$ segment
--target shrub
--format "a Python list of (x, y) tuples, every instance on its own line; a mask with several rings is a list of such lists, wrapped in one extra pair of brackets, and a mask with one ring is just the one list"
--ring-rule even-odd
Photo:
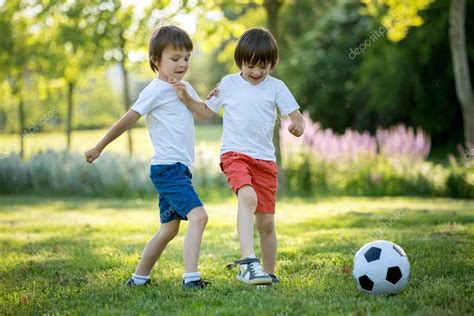
[(448, 196), (463, 198), (474, 198), (474, 146), (467, 144), (465, 148), (458, 146), (460, 156), (457, 160), (452, 154), (449, 158), (450, 164), (449, 173), (446, 186)]
[[(426, 160), (430, 144), (429, 137), (420, 130), (416, 131), (400, 126), (387, 130), (378, 129), (375, 136), (350, 130), (342, 135), (338, 135), (327, 129), (323, 130), (306, 115), (307, 131), (302, 139), (289, 136), (286, 130), (288, 122), (284, 121), (282, 130), (283, 166), (286, 177), (286, 192), (292, 195), (304, 196), (315, 195), (345, 195), (388, 196), (402, 195), (435, 196), (449, 196), (463, 198), (474, 198), (474, 163), (463, 155), (458, 159), (451, 157), (449, 166), (436, 165)], [(45, 194), (120, 197), (135, 197), (156, 196), (156, 192), (148, 177), (149, 171), (149, 162), (139, 159), (105, 152), (97, 161), (90, 165), (85, 162), (82, 155), (49, 150), (35, 155), (29, 161), (22, 161), (18, 155), (12, 154), (0, 160), (0, 194), (23, 194), (28, 193)], [(193, 169), (193, 179), (196, 189), (203, 199), (228, 197), (232, 195), (225, 178), (218, 168), (218, 157), (205, 150), (197, 150), (195, 165)]]
[(25, 193), (25, 191), (31, 190), (32, 185), (29, 171), (27, 167), (22, 160), (20, 156), (14, 153), (12, 153), (0, 160), (0, 193), (5, 193), (9, 194), (16, 193)]
[(415, 131), (402, 125), (398, 125), (387, 130), (379, 128), (374, 136), (366, 132), (359, 132), (348, 129), (344, 134), (338, 135), (330, 129), (322, 129), (319, 123), (311, 121), (308, 114), (303, 113), (306, 127), (304, 135), (300, 138), (295, 138), (288, 133), (287, 128), (291, 122), (284, 119), (280, 132), (284, 156), (283, 163), (286, 173), (286, 190), (292, 194), (301, 195), (313, 194), (350, 195), (421, 195), (438, 196), (446, 194), (446, 183), (449, 172), (441, 166), (426, 161), (431, 146), (430, 137), (420, 129)]
[[(86, 163), (82, 155), (73, 153), (49, 150), (32, 156), (28, 161), (22, 161), (18, 155), (12, 154), (0, 160), (0, 194), (29, 193), (67, 195), (126, 197), (133, 197), (156, 196), (156, 192), (149, 178), (149, 163), (145, 160), (109, 153), (105, 153), (92, 164)], [(193, 172), (193, 181), (198, 192), (205, 196), (216, 194), (230, 195), (231, 193), (227, 186), (225, 178), (221, 173), (210, 167), (210, 161), (204, 160), (197, 164)]]

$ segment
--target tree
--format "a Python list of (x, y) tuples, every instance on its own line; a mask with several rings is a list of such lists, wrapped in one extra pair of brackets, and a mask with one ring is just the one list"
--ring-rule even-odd
[[(154, 16), (154, 12), (168, 6), (170, 2), (169, 0), (162, 0), (160, 1), (153, 1), (149, 7), (144, 10), (139, 18), (135, 17), (134, 13), (135, 7), (131, 5), (125, 6), (119, 4), (114, 7), (113, 16), (110, 22), (111, 25), (109, 39), (108, 52), (112, 51), (112, 61), (119, 63), (121, 70), (123, 81), (123, 106), (125, 111), (128, 111), (131, 102), (129, 80), (129, 69), (132, 63), (129, 58), (129, 53), (133, 50), (139, 50), (145, 47), (149, 36), (158, 21)], [(133, 152), (132, 129), (127, 130), (128, 139), (129, 155), (132, 156)], [(167, 18), (172, 18), (177, 12), (169, 14)]]
[[(378, 126), (387, 127), (399, 123), (422, 128), (432, 135), (433, 145), (442, 151), (454, 149), (454, 145), (462, 140), (462, 115), (460, 107), (452, 106), (456, 97), (455, 84), (452, 68), (448, 32), (449, 0), (438, 0), (420, 13), (423, 24), (410, 30), (410, 35), (397, 42), (388, 39), (389, 29), (381, 24), (383, 19), (360, 13), (366, 7), (360, 2), (334, 1), (335, 2), (302, 0), (296, 4), (285, 8), (280, 17), (280, 27), (284, 30), (282, 46), (282, 59), (278, 70), (286, 78), (300, 105), (311, 114), (312, 119), (340, 133), (347, 128), (374, 131)], [(474, 14), (474, 5), (467, 5), (466, 16)], [(474, 37), (472, 33), (467, 33), (467, 42), (473, 43)], [(467, 51), (473, 51), (470, 44)]]
[[(381, 23), (387, 30), (387, 38), (393, 42), (398, 42), (402, 40), (407, 36), (409, 28), (421, 26), (424, 22), (423, 18), (418, 14), (422, 11), (428, 8), (435, 0), (361, 0), (367, 10), (361, 11), (372, 16), (379, 17)], [(383, 14), (380, 13), (385, 10)]]
[(28, 80), (37, 69), (35, 68), (36, 62), (39, 56), (40, 47), (45, 43), (41, 41), (41, 36), (38, 30), (38, 22), (36, 17), (39, 12), (35, 2), (26, 3), (18, 1), (7, 1), (0, 5), (2, 13), (0, 16), (0, 23), (3, 35), (1, 43), (0, 60), (1, 77), (9, 82), (12, 94), (17, 99), (19, 126), (20, 155), (23, 159), (25, 154), (24, 142), (26, 126), (25, 125), (26, 116), (24, 98), (24, 89)]
[[(281, 28), (285, 30), (282, 40), (281, 50), (282, 58), (279, 68), (281, 73), (288, 81), (290, 87), (302, 108), (310, 113), (312, 119), (321, 122), (323, 126), (342, 132), (348, 127), (365, 129), (369, 124), (371, 113), (365, 109), (364, 97), (360, 95), (357, 85), (362, 59), (349, 57), (350, 49), (357, 46), (364, 41), (370, 31), (371, 26), (370, 19), (359, 14), (361, 4), (356, 2), (338, 1), (332, 2), (305, 0), (288, 7), (282, 14), (280, 20)], [(307, 20), (308, 15), (313, 18)]]
[[(267, 28), (274, 36), (277, 42), (281, 41), (280, 40), (280, 35), (278, 27), (278, 22), (280, 10), (283, 4), (284, 0), (265, 0), (263, 6), (265, 9), (267, 21)], [(273, 135), (273, 140), (275, 148), (276, 159), (279, 166), (280, 166), (278, 175), (279, 179), (278, 180), (280, 188), (280, 194), (285, 195), (285, 178), (284, 169), (282, 168), (281, 143), (280, 138), (281, 120), (277, 120), (274, 130)], [(276, 68), (273, 74), (276, 75)]]
[(51, 3), (42, 17), (46, 21), (50, 21), (48, 31), (54, 34), (50, 47), (51, 67), (58, 76), (64, 79), (67, 92), (67, 104), (66, 127), (67, 149), (70, 149), (74, 109), (74, 96), (79, 80), (86, 75), (88, 70), (106, 64), (103, 57), (107, 41), (107, 35), (110, 31), (110, 22), (115, 7), (119, 5), (120, 0), (103, 1), (95, 0), (69, 2), (57, 1)]
[(447, 147), (443, 151), (455, 149), (453, 144), (461, 142), (463, 135), (463, 120), (460, 106), (453, 106), (456, 102), (455, 80), (453, 76), (448, 32), (449, 22), (449, 0), (439, 0), (420, 13), (426, 22), (421, 26), (412, 29), (407, 37), (396, 43), (386, 38), (379, 39), (360, 57), (362, 64), (358, 74), (360, 88), (365, 92), (367, 109), (374, 113), (377, 125), (387, 126), (401, 122), (413, 126), (419, 126), (432, 135), (433, 144), (435, 148)]
[[(466, 7), (465, 0), (451, 0), (449, 19), (449, 39), (453, 64), (453, 69), (457, 96), (461, 106), (464, 123), (464, 136), (466, 143), (470, 146), (474, 146), (474, 101), (467, 56), (465, 29), (465, 17)], [(432, 0), (418, 0), (414, 1), (394, 0), (377, 0), (375, 4), (372, 0), (360, 0), (367, 5), (368, 13), (374, 16), (378, 16), (382, 5), (388, 6), (388, 9), (382, 17), (382, 24), (388, 28), (388, 38), (394, 42), (398, 42), (406, 37), (409, 26), (419, 26), (424, 22), (419, 15), (420, 11), (427, 8), (431, 4)]]
[(474, 101), (469, 69), (466, 46), (465, 25), (465, 16), (466, 9), (465, 0), (451, 0), (450, 15), (450, 20), (449, 36), (452, 55), (454, 76), (455, 76), (456, 90), (457, 96), (462, 108), (464, 123), (464, 134), (466, 143), (470, 148), (474, 148)]

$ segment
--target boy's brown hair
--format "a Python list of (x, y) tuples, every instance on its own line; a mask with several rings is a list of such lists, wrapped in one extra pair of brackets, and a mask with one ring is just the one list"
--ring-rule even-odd
[(243, 64), (254, 65), (258, 63), (270, 64), (270, 68), (274, 69), (278, 62), (279, 55), (279, 51), (277, 43), (273, 35), (267, 30), (260, 28), (253, 28), (248, 30), (242, 35), (237, 44), (234, 54), (234, 60), (239, 69), (241, 69)]
[(172, 45), (176, 49), (183, 49), (187, 51), (193, 51), (193, 45), (192, 41), (187, 32), (180, 28), (175, 26), (164, 26), (155, 30), (152, 35), (149, 41), (149, 61), (151, 69), (155, 72), (157, 72), (159, 68), (155, 64), (161, 60), (162, 52), (168, 45)]

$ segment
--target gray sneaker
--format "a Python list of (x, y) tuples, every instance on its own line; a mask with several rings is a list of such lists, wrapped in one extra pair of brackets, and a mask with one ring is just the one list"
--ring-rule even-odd
[(139, 285), (135, 284), (135, 283), (132, 277), (131, 277), (126, 281), (125, 286), (131, 287), (138, 286), (146, 286), (150, 284), (151, 282), (151, 280), (150, 279), (146, 280), (147, 281), (143, 284)]
[(272, 279), (272, 283), (275, 284), (279, 283), (280, 282), (277, 276), (273, 274), (269, 274), (269, 275)]
[(236, 260), (235, 263), (239, 265), (239, 270), (236, 279), (242, 282), (247, 284), (258, 285), (272, 284), (272, 279), (270, 275), (264, 272), (260, 264), (260, 260), (257, 258), (244, 258), (246, 259)]
[(184, 282), (184, 280), (183, 278), (181, 285), (182, 289), (199, 289), (204, 288), (209, 285), (210, 285), (210, 282), (200, 279), (199, 280), (191, 281), (187, 283)]

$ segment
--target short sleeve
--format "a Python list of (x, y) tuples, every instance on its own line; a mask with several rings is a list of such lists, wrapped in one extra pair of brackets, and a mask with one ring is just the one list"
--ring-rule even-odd
[(192, 98), (198, 101), (202, 101), (198, 94), (192, 86), (192, 85), (187, 82), (185, 84), (187, 88), (187, 91)]
[(217, 96), (213, 96), (209, 99), (204, 101), (204, 102), (209, 109), (215, 113), (219, 112), (223, 104), (223, 96), (225, 92), (225, 87), (224, 80), (222, 80), (217, 87), (219, 90), (219, 95)]
[(299, 106), (295, 99), (288, 88), (283, 82), (279, 80), (276, 95), (276, 103), (282, 115), (285, 116), (299, 109)]
[(142, 116), (149, 113), (161, 104), (159, 100), (160, 96), (160, 91), (156, 87), (154, 82), (152, 81), (149, 85), (142, 90), (138, 98), (131, 108), (134, 111), (138, 113)]

